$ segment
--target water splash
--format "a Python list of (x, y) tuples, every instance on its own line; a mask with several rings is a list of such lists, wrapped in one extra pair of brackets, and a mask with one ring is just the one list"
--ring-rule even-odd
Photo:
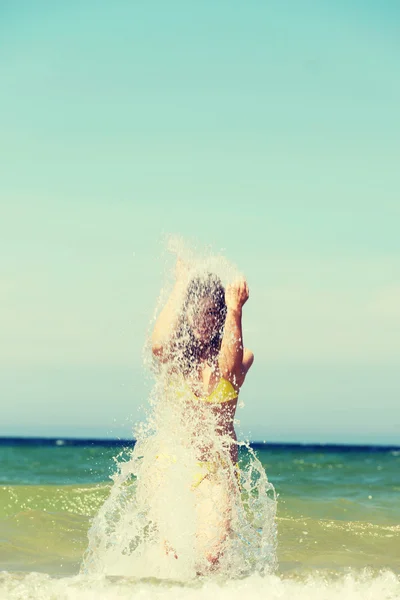
[(222, 584), (209, 580), (200, 585), (196, 583), (188, 585), (174, 585), (168, 582), (146, 581), (134, 581), (129, 578), (119, 578), (111, 581), (107, 578), (87, 579), (79, 576), (59, 579), (40, 573), (18, 574), (0, 573), (0, 600), (23, 600), (27, 598), (35, 600), (91, 600), (95, 598), (99, 600), (130, 600), (137, 598), (145, 600), (207, 600), (211, 597), (215, 600), (232, 600), (246, 597), (255, 600), (324, 600), (397, 600), (400, 596), (400, 578), (390, 571), (385, 571), (375, 574), (367, 570), (360, 572), (350, 572), (346, 574), (334, 575), (315, 573), (302, 578), (280, 578), (275, 575), (269, 575), (262, 578), (256, 574), (242, 580), (227, 581)]
[[(240, 275), (237, 270), (222, 257), (205, 252), (201, 255), (185, 247), (181, 240), (175, 239), (169, 242), (169, 250), (179, 254), (182, 286), (174, 301), (176, 337), (171, 344), (168, 360), (151, 358), (146, 352), (146, 364), (152, 366), (155, 382), (150, 398), (147, 421), (136, 428), (135, 435), (137, 442), (128, 459), (119, 461), (110, 494), (95, 518), (89, 532), (89, 546), (82, 565), (82, 573), (187, 581), (199, 576), (240, 577), (254, 573), (265, 574), (276, 569), (276, 499), (274, 489), (257, 457), (245, 442), (237, 442), (232, 427), (234, 413), (223, 405), (204, 401), (188, 383), (192, 363), (203, 351), (199, 342), (188, 338), (190, 328), (185, 329), (183, 316), (188, 287), (195, 280), (194, 290), (201, 295), (205, 289), (218, 290), (218, 280), (225, 285)], [(168, 292), (161, 292), (160, 303), (164, 303)]]

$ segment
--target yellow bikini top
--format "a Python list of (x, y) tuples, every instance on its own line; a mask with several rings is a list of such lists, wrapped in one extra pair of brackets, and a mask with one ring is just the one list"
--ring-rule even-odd
[(238, 397), (238, 393), (235, 389), (231, 382), (221, 377), (217, 385), (211, 394), (207, 396), (203, 397), (198, 397), (194, 394), (193, 394), (197, 400), (202, 401), (209, 403), (221, 403), (236, 399)]
[(234, 387), (231, 382), (226, 379), (221, 377), (213, 392), (207, 396), (197, 396), (193, 391), (185, 380), (183, 380), (183, 386), (177, 386), (174, 391), (176, 392), (179, 397), (187, 396), (189, 392), (191, 398), (199, 402), (203, 402), (213, 404), (217, 404), (226, 402), (237, 399), (238, 395), (238, 391)]

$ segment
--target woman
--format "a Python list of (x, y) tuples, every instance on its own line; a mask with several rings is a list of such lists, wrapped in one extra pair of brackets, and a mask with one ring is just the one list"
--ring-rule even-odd
[(136, 430), (136, 444), (127, 461), (119, 460), (109, 496), (94, 518), (89, 534), (89, 544), (82, 567), (84, 573), (185, 580), (217, 570), (228, 576), (241, 576), (255, 571), (262, 573), (275, 567), (275, 494), (262, 466), (248, 446), (241, 456), (241, 472), (238, 467), (238, 447), (234, 427), (234, 418), (240, 389), (254, 360), (253, 354), (243, 347), (242, 309), (249, 296), (248, 286), (242, 278), (224, 289), (219, 278), (199, 267), (190, 271), (178, 260), (174, 289), (156, 321), (151, 339), (156, 379), (150, 398), (150, 410), (147, 421)]
[[(205, 556), (209, 564), (215, 566), (218, 562), (224, 549), (224, 543), (229, 533), (232, 516), (231, 496), (238, 492), (239, 471), (237, 466), (238, 456), (234, 420), (239, 391), (254, 360), (254, 354), (243, 347), (242, 320), (242, 309), (249, 296), (247, 282), (241, 279), (228, 286), (225, 291), (218, 277), (212, 274), (198, 275), (190, 280), (188, 286), (183, 264), (178, 260), (176, 284), (170, 297), (156, 322), (152, 337), (152, 350), (154, 355), (166, 368), (167, 393), (181, 400), (186, 418), (193, 424), (189, 445), (193, 451), (194, 464), (191, 489), (196, 496), (197, 550)], [(179, 558), (178, 554), (168, 541), (164, 540), (166, 551)], [(169, 453), (163, 452), (157, 457), (165, 463), (171, 460)]]

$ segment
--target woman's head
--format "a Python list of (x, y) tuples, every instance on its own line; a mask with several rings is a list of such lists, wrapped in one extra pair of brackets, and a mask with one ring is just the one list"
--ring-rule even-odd
[(194, 336), (200, 341), (207, 344), (216, 334), (222, 334), (226, 316), (225, 291), (220, 280), (217, 276), (208, 273), (204, 278), (198, 277), (191, 280), (188, 286), (182, 312)]
[(181, 359), (190, 366), (195, 366), (200, 360), (209, 359), (217, 355), (220, 348), (226, 315), (225, 291), (219, 278), (211, 273), (202, 277), (198, 276), (192, 279), (188, 285), (184, 302), (181, 311), (177, 333), (177, 341), (180, 348)]

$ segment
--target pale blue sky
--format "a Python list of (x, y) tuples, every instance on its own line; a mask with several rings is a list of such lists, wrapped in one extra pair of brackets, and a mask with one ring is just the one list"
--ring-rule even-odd
[(0, 434), (125, 435), (145, 400), (149, 384), (141, 367), (141, 352), (162, 281), (164, 265), (161, 252), (163, 236), (172, 232), (222, 250), (248, 277), (252, 296), (245, 310), (246, 344), (255, 350), (256, 362), (242, 395), (245, 405), (238, 414), (243, 431), (254, 439), (400, 443), (400, 239), (399, 235), (400, 149), (400, 5), (396, 0), (338, 2), (296, 0), (113, 2), (72, 0), (67, 3), (35, 1), (0, 6), (0, 197), (1, 291), (0, 400), (3, 409)]

